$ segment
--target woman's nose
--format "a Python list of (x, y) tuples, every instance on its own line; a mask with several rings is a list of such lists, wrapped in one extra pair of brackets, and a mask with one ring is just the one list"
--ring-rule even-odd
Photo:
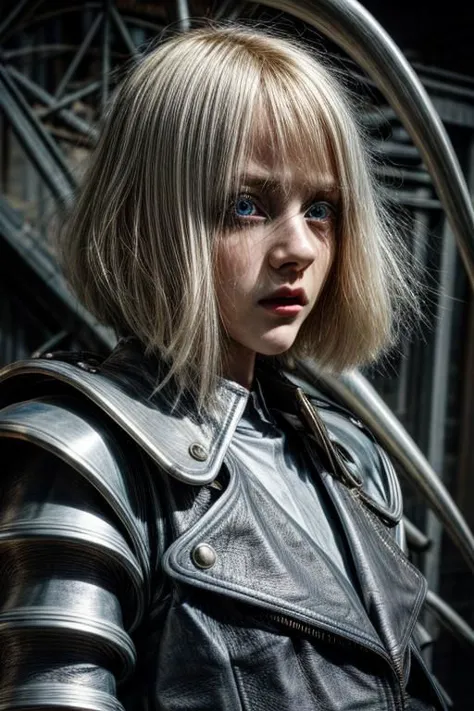
[(307, 223), (303, 215), (299, 215), (283, 219), (275, 226), (272, 232), (272, 244), (269, 254), (269, 262), (273, 269), (281, 270), (286, 268), (300, 272), (308, 268), (316, 258), (317, 253), (318, 241), (316, 236)]

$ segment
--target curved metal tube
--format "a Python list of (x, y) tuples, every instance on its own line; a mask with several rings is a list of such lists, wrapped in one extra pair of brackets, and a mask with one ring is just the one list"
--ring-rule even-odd
[(440, 119), (419, 79), (401, 52), (386, 32), (365, 8), (355, 0), (264, 0), (262, 4), (289, 13), (311, 25), (337, 44), (362, 67), (375, 82), (398, 115), (419, 151), (431, 176), (452, 228), (472, 287), (474, 290), (474, 212), (468, 190), (449, 138)]
[(417, 552), (418, 553), (422, 553), (430, 549), (432, 541), (408, 519), (404, 515), (403, 522), (405, 530), (405, 534), (408, 548)]
[(438, 619), (441, 624), (460, 640), (474, 646), (474, 630), (469, 626), (465, 620), (458, 615), (455, 610), (437, 595), (429, 589), (426, 597), (425, 604), (432, 614)]
[(317, 386), (322, 387), (342, 402), (368, 425), (383, 446), (400, 463), (401, 471), (406, 473), (409, 480), (422, 494), (445, 527), (448, 533), (463, 555), (470, 568), (474, 573), (474, 536), (458, 508), (445, 487), (430, 465), (421, 451), (370, 383), (358, 371), (352, 371), (337, 378), (318, 371), (316, 365), (310, 361), (299, 361), (297, 366), (302, 375)]

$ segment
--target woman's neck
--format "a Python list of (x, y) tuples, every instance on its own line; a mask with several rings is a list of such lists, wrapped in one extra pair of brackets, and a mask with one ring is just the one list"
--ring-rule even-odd
[(224, 367), (224, 377), (235, 382), (249, 390), (251, 389), (254, 376), (256, 353), (244, 346), (232, 340), (228, 346)]

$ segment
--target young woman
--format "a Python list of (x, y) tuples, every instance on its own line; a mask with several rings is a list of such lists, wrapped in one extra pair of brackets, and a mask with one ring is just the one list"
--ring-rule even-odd
[(347, 410), (290, 374), (298, 357), (311, 356), (324, 368), (338, 370), (373, 360), (394, 338), (401, 311), (413, 301), (392, 238), (375, 195), (358, 128), (341, 87), (321, 61), (288, 40), (235, 26), (200, 29), (164, 42), (131, 71), (117, 93), (61, 247), (68, 277), (85, 306), (122, 336), (117, 349), (103, 362), (69, 354), (55, 354), (9, 367), (3, 375), (0, 431), (4, 448), (0, 514), (0, 642), (0, 709), (36, 708), (264, 711), (423, 711), (444, 706), (417, 648), (414, 631), (426, 585), (400, 548), (400, 491), (392, 466), (370, 433)]

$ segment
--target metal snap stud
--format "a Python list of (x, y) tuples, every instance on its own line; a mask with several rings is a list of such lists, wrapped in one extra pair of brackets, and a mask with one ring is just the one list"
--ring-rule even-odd
[(208, 453), (206, 448), (202, 444), (198, 443), (192, 443), (189, 448), (189, 452), (192, 457), (198, 461), (205, 461), (208, 457)]
[(97, 373), (99, 369), (90, 364), (86, 362), (82, 361), (77, 361), (77, 366), (81, 368), (83, 370), (90, 373)]
[(214, 566), (217, 556), (215, 551), (209, 544), (203, 543), (195, 547), (192, 553), (192, 558), (195, 565), (199, 568), (204, 569), (208, 569)]

